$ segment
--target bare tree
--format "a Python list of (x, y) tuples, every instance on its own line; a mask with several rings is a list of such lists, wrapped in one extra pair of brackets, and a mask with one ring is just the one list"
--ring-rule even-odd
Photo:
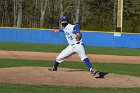
[(38, 6), (38, 0), (34, 0), (35, 9), (34, 10), (34, 14), (33, 27), (36, 28), (37, 28), (36, 18), (38, 17), (36, 17), (37, 15), (38, 10), (37, 12)]
[(17, 23), (17, 27), (21, 27), (22, 25), (22, 17), (23, 13), (21, 12), (23, 11), (22, 8), (24, 7), (22, 7), (24, 0), (19, 0), (18, 12)]
[(48, 0), (43, 1), (45, 0), (41, 0), (41, 11), (40, 24), (40, 28), (43, 28), (44, 21), (44, 17), (46, 12), (47, 2)]
[(79, 24), (77, 23), (79, 23), (80, 15), (80, 0), (77, 0), (77, 4), (76, 13), (76, 18), (75, 23)]
[(14, 18), (14, 22), (13, 26), (15, 27), (16, 26), (17, 18), (17, 0), (13, 0), (14, 7), (13, 5), (14, 9), (13, 7), (14, 11), (14, 14), (13, 12)]
[(113, 29), (115, 33), (117, 29), (117, 0), (113, 0), (114, 4), (113, 15)]
[(6, 0), (4, 2), (4, 12), (2, 14), (2, 25), (7, 25), (8, 23), (8, 1)]
[[(64, 14), (64, 8), (63, 10), (64, 6), (64, 0), (61, 0), (60, 5), (60, 19)], [(62, 26), (59, 21), (59, 27), (62, 28)]]

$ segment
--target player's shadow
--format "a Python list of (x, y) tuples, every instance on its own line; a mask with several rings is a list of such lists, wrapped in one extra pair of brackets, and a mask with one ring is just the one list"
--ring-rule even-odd
[(100, 79), (104, 78), (107, 74), (110, 74), (106, 72), (99, 72), (97, 77), (94, 78)]
[[(99, 71), (98, 76), (94, 77), (98, 79), (102, 79), (108, 74), (110, 73), (105, 72), (100, 72)], [(87, 70), (79, 69), (71, 69), (73, 70), (69, 70), (66, 72), (70, 72), (81, 71), (85, 71)]]

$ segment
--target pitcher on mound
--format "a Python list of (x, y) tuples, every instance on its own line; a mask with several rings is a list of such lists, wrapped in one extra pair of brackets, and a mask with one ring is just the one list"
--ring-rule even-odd
[(69, 23), (69, 18), (66, 16), (62, 16), (60, 20), (63, 27), (64, 28), (57, 30), (53, 30), (56, 32), (64, 32), (66, 38), (69, 45), (58, 55), (53, 66), (52, 71), (57, 71), (58, 66), (63, 60), (64, 62), (64, 59), (76, 53), (78, 54), (82, 61), (84, 61), (89, 70), (93, 76), (97, 74), (99, 72), (94, 68), (93, 68), (88, 57), (87, 58), (86, 54), (82, 38), (82, 34), (80, 32), (80, 26), (78, 25), (73, 25)]

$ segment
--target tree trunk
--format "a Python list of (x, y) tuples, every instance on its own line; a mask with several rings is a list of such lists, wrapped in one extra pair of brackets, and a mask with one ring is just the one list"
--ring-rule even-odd
[(25, 0), (19, 0), (18, 15), (17, 22), (17, 27), (19, 27), (19, 29), (22, 25), (22, 14), (23, 16), (22, 9), (22, 5), (24, 1)]
[(13, 5), (14, 9), (13, 7), (14, 11), (14, 14), (13, 12), (14, 17), (14, 21), (13, 26), (15, 27), (16, 26), (17, 16), (17, 4), (16, 0), (13, 0), (14, 6)]
[(8, 4), (7, 0), (5, 0), (4, 3), (4, 10), (2, 14), (2, 26), (7, 26), (8, 24), (8, 6), (7, 2)]
[[(60, 5), (60, 19), (64, 14), (64, 8), (63, 10), (64, 4), (64, 0), (61, 0)], [(62, 26), (60, 22), (59, 23), (59, 27), (62, 28)]]
[(43, 28), (44, 21), (44, 17), (46, 12), (47, 2), (47, 0), (45, 0), (45, 4), (43, 6), (44, 1), (43, 3), (43, 0), (41, 0), (41, 11), (40, 24), (40, 28)]
[(53, 28), (54, 20), (54, 0), (52, 0), (51, 3), (51, 8), (50, 6), (51, 10), (50, 8), (51, 12), (50, 11), (51, 14), (51, 28)]
[(117, 0), (114, 0), (114, 4), (113, 15), (113, 31), (116, 32), (117, 28)]
[(79, 21), (80, 17), (80, 0), (77, 0), (77, 5), (76, 14), (76, 18), (75, 23), (78, 24), (79, 24), (80, 19)]
[(38, 25), (38, 21), (39, 15), (38, 11), (39, 3), (38, 2), (40, 1), (36, 0), (34, 2), (35, 5), (34, 14), (33, 27), (36, 28), (37, 28), (41, 25)]

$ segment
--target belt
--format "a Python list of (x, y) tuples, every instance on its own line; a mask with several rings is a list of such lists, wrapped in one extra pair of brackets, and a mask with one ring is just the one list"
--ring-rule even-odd
[(71, 44), (72, 46), (76, 44), (80, 44), (83, 45), (83, 43), (79, 42), (78, 42), (74, 44)]

